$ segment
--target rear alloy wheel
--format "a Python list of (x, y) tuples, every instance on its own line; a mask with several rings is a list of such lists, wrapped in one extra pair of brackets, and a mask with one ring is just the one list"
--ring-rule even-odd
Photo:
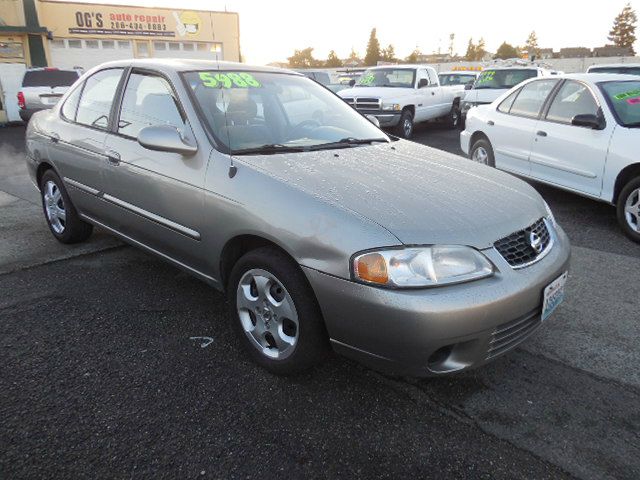
[(93, 227), (81, 219), (72, 203), (64, 186), (60, 178), (52, 169), (46, 171), (43, 175), (40, 183), (40, 187), (43, 209), (50, 230), (56, 239), (62, 243), (69, 244), (81, 242), (85, 240), (91, 235)]
[(410, 139), (412, 136), (414, 127), (413, 116), (410, 110), (404, 110), (401, 115), (400, 120), (398, 124), (395, 128), (395, 133), (400, 137), (406, 139)]
[(487, 139), (483, 138), (476, 141), (473, 145), (469, 154), (469, 158), (474, 161), (491, 167), (495, 167), (495, 163), (494, 154), (492, 147), (490, 143)]
[(636, 242), (640, 243), (640, 178), (636, 178), (628, 183), (622, 190), (619, 196), (617, 204), (617, 215), (618, 221), (625, 235)]
[(234, 325), (245, 348), (255, 362), (274, 373), (285, 375), (300, 372), (321, 362), (329, 350), (328, 339), (321, 313), (314, 294), (299, 266), (283, 253), (275, 248), (264, 247), (249, 252), (239, 259), (231, 273), (227, 290), (228, 300)]

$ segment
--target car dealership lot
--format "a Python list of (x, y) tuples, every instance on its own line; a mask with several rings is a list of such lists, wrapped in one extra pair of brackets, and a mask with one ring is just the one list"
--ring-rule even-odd
[[(566, 302), (524, 346), (480, 370), (442, 379), (417, 380), (385, 377), (338, 357), (307, 375), (288, 379), (271, 376), (247, 360), (228, 325), (223, 296), (163, 262), (99, 233), (83, 246), (60, 246), (47, 231), (35, 190), (28, 184), (21, 147), (23, 128), (0, 129), (0, 345), (0, 477), (91, 476), (148, 476), (220, 478), (262, 476), (356, 477), (563, 478), (638, 478), (640, 474), (640, 378), (638, 273), (640, 269), (640, 247), (627, 240), (618, 229), (612, 207), (536, 184), (574, 244)], [(458, 131), (430, 126), (417, 126), (414, 140), (459, 154)]]

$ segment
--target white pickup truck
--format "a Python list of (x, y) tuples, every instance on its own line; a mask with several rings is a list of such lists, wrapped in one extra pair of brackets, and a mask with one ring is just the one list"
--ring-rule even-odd
[(440, 86), (438, 76), (434, 68), (422, 65), (375, 66), (366, 70), (352, 88), (340, 91), (338, 95), (362, 114), (376, 117), (381, 127), (394, 129), (395, 134), (404, 138), (410, 138), (413, 132), (414, 123), (443, 119), (454, 129), (457, 125), (459, 117), (460, 94)]

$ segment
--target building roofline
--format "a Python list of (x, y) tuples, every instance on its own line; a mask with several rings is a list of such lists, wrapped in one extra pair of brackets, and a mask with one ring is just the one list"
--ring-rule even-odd
[(95, 3), (60, 0), (37, 0), (38, 3), (63, 4), (82, 5), (90, 8), (91, 7), (102, 6), (124, 8), (130, 8), (152, 10), (159, 10), (157, 9), (166, 10), (191, 11), (196, 12), (206, 13), (229, 14), (239, 16), (239, 12), (230, 11), (208, 10), (197, 9), (175, 8), (158, 6), (154, 7), (139, 5), (129, 5), (106, 3)]

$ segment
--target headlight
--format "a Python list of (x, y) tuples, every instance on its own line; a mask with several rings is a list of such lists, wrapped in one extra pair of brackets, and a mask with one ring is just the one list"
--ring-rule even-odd
[(475, 280), (493, 275), (494, 268), (491, 262), (480, 252), (470, 247), (453, 245), (437, 245), (429, 247), (383, 250), (358, 254), (353, 258), (353, 271), (354, 279), (368, 284), (397, 288), (432, 287)]
[(392, 103), (382, 103), (382, 110), (387, 111), (400, 111), (402, 108), (400, 104)]
[(557, 227), (557, 223), (553, 213), (550, 208), (547, 202), (543, 200), (546, 210), (547, 214), (547, 218), (549, 219), (554, 227)]

